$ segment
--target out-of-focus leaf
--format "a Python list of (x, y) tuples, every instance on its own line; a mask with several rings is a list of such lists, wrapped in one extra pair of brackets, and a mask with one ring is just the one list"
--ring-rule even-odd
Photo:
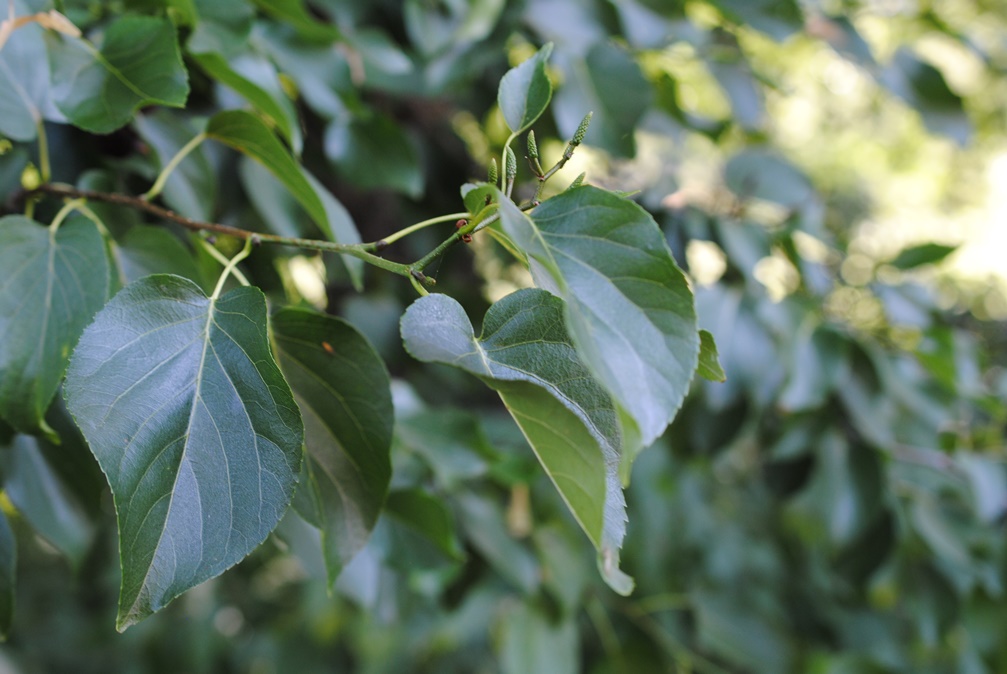
[(637, 152), (634, 136), (636, 126), (654, 98), (652, 88), (636, 61), (624, 49), (606, 42), (593, 45), (583, 61), (569, 55), (557, 56), (557, 64), (563, 71), (567, 81), (557, 92), (552, 107), (560, 133), (568, 138), (572, 136), (586, 113), (594, 112), (584, 143), (600, 147), (618, 156), (631, 157)]
[(713, 0), (713, 4), (722, 10), (730, 18), (765, 33), (777, 41), (782, 41), (803, 28), (804, 20), (803, 14), (796, 0)]
[(275, 127), (296, 153), (300, 153), (302, 142), (299, 124), (294, 106), (280, 87), (275, 69), (265, 58), (255, 55), (249, 54), (238, 57), (230, 63), (218, 54), (213, 53), (193, 54), (193, 59), (209, 76), (238, 93), (266, 118), (270, 125)]
[(839, 53), (865, 66), (874, 66), (875, 62), (870, 47), (847, 17), (839, 15), (831, 16), (817, 14), (808, 16), (806, 22), (806, 29), (808, 33), (823, 40)]
[(410, 40), (417, 49), (428, 57), (433, 57), (450, 49), (481, 41), (489, 35), (496, 25), (505, 6), (505, 0), (475, 0), (465, 3), (445, 3), (436, 5), (420, 0), (406, 0), (403, 9), (403, 17)]
[(573, 514), (600, 553), (602, 569), (607, 581), (616, 589), (627, 594), (633, 582), (618, 570), (618, 552), (625, 530), (625, 502), (618, 482), (619, 438), (615, 414), (608, 396), (581, 364), (563, 326), (563, 302), (545, 291), (528, 289), (510, 295), (491, 307), (484, 320), (482, 336), (477, 339), (461, 305), (443, 294), (420, 298), (408, 309), (402, 320), (402, 337), (408, 351), (419, 360), (447, 363), (471, 372), (497, 390)]
[(796, 335), (789, 351), (790, 361), (788, 381), (784, 389), (780, 392), (778, 402), (780, 407), (790, 412), (801, 411), (821, 406), (834, 389), (841, 375), (841, 370), (845, 363), (846, 343), (836, 332), (825, 328), (810, 326), (804, 326)]
[(52, 76), (52, 94), (56, 104), (72, 124), (93, 133), (110, 133), (127, 123), (139, 107), (152, 104), (180, 107), (185, 105), (189, 91), (188, 76), (181, 60), (175, 27), (169, 20), (151, 17), (127, 16), (118, 19), (106, 29), (100, 51), (83, 39), (46, 33)]
[(153, 613), (186, 590), (228, 569), (261, 543), (278, 522), (293, 494), (302, 453), (303, 429), (297, 405), (269, 350), (265, 296), (255, 287), (243, 287), (216, 298), (208, 298), (194, 283), (176, 276), (154, 274), (128, 285), (105, 306), (82, 336), (71, 361), (65, 387), (66, 402), (110, 483), (118, 516), (122, 579), (117, 626), (122, 630)]
[(393, 189), (416, 199), (423, 194), (425, 180), (416, 149), (412, 141), (392, 119), (380, 114), (376, 114), (366, 119), (337, 120), (328, 127), (325, 136), (325, 150), (328, 157), (344, 177), (364, 189)]
[(730, 103), (734, 121), (744, 129), (751, 131), (759, 129), (763, 125), (764, 107), (761, 92), (756, 86), (750, 66), (738, 52), (732, 60), (725, 59), (708, 61), (708, 65), (711, 73), (727, 95)]
[(314, 18), (305, 7), (302, 0), (254, 0), (254, 3), (267, 13), (296, 29), (299, 34), (310, 40), (329, 43), (341, 39), (342, 35), (338, 28), (332, 24), (324, 23)]
[(488, 457), (493, 455), (493, 449), (489, 444), (475, 415), (461, 410), (443, 409), (425, 411), (401, 420), (396, 424), (396, 436), (403, 445), (423, 457), (437, 478), (439, 485), (448, 490), (455, 490), (465, 481), (485, 474), (488, 470)]
[(219, 54), (226, 58), (247, 47), (247, 43), (255, 13), (254, 7), (245, 0), (192, 0), (199, 16), (194, 29), (186, 45), (188, 51), (193, 54), (210, 52)]
[(888, 264), (902, 270), (914, 269), (920, 266), (939, 263), (952, 253), (956, 251), (958, 247), (931, 243), (926, 243), (904, 249), (892, 260)]
[(94, 534), (94, 529), (77, 500), (50, 467), (43, 456), (37, 439), (19, 434), (14, 440), (3, 463), (4, 479), (3, 487), (7, 496), (36, 532), (66, 556), (74, 568), (79, 568), (90, 547)]
[(572, 620), (564, 620), (556, 624), (542, 611), (534, 605), (526, 603), (504, 605), (500, 628), (499, 654), (502, 674), (526, 674), (530, 672), (548, 672), (552, 674), (574, 674), (581, 671), (576, 622)]
[(963, 453), (956, 457), (957, 463), (964, 471), (970, 481), (973, 500), (975, 510), (981, 520), (987, 523), (992, 523), (1007, 511), (1007, 474), (1002, 463), (990, 459), (979, 454)]
[[(29, 24), (14, 31), (0, 50), (0, 134), (13, 140), (30, 141), (36, 137), (37, 127), (43, 119), (60, 122), (65, 120), (61, 112), (53, 106), (50, 94), (50, 74), (44, 39), (44, 30), (37, 25)], [(27, 13), (23, 3), (19, 1), (14, 3), (15, 13), (20, 16)]]
[(453, 559), (462, 560), (465, 556), (456, 534), (454, 521), (442, 500), (418, 489), (391, 491), (384, 507), (389, 513), (431, 540), (446, 554)]
[(552, 50), (552, 43), (542, 47), (534, 56), (507, 72), (500, 82), (498, 93), (498, 104), (509, 128), (513, 134), (518, 134), (529, 128), (547, 108), (552, 96), (552, 86), (545, 69)]
[(716, 382), (722, 382), (726, 381), (726, 375), (719, 361), (716, 344), (712, 335), (706, 330), (699, 330), (700, 344), (699, 360), (697, 369), (697, 373), (705, 379)]
[(621, 476), (626, 483), (634, 457), (662, 433), (682, 403), (698, 363), (700, 344), (691, 291), (653, 218), (634, 202), (597, 188), (586, 186), (562, 193), (538, 206), (529, 218), (509, 200), (500, 199), (501, 224), (506, 232), (529, 255), (536, 284), (556, 291), (565, 301), (565, 320), (580, 358), (614, 398), (623, 437)]
[(12, 626), (14, 610), (15, 580), (17, 553), (16, 540), (4, 513), (0, 509), (0, 641), (6, 640)]
[(758, 662), (759, 671), (768, 674), (782, 674), (789, 672), (793, 655), (792, 648), (776, 625), (759, 612), (755, 611), (738, 598), (705, 592), (697, 592), (692, 598), (697, 615), (700, 644), (740, 667), (746, 667)]
[(503, 515), (494, 499), (474, 493), (466, 493), (458, 497), (458, 512), (466, 537), (473, 547), (488, 560), (500, 575), (526, 594), (532, 594), (538, 587), (540, 580), (540, 572), (537, 561), (530, 551), (511, 536), (507, 530)]
[(921, 60), (906, 48), (900, 48), (879, 79), (893, 93), (919, 112), (925, 126), (932, 132), (947, 136), (960, 145), (965, 145), (972, 134), (972, 124), (964, 109), (962, 99), (950, 89), (941, 72), (932, 65)]
[[(187, 217), (204, 221), (213, 221), (217, 196), (216, 176), (201, 146), (187, 155), (170, 174), (163, 190), (164, 200), (175, 211)], [(154, 110), (149, 114), (139, 115), (134, 121), (134, 127), (147, 144), (154, 149), (160, 168), (174, 157), (198, 132), (182, 119), (163, 110)]]
[(365, 544), (376, 522), (386, 495), (391, 474), (389, 454), (393, 422), (389, 378), (383, 362), (363, 336), (344, 320), (302, 309), (283, 308), (273, 316), (272, 328), (279, 355), (279, 364), (292, 389), (303, 419), (306, 451), (301, 483), (294, 504), (302, 515), (322, 531), (322, 545), (330, 585), (335, 582), (341, 570)]
[(110, 274), (105, 244), (95, 224), (81, 216), (72, 216), (55, 231), (22, 216), (9, 216), (0, 220), (0, 269), (6, 270), (0, 285), (0, 415), (15, 428), (26, 433), (51, 432), (44, 420), (45, 413), (62, 379), (71, 351), (90, 319), (106, 301), (109, 292)]

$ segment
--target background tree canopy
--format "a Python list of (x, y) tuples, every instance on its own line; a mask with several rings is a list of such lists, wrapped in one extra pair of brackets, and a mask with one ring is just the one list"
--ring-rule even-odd
[[(0, 587), (0, 670), (19, 672), (733, 672), (1007, 672), (1006, 332), (1007, 18), (999, 1), (659, 0), (11, 0), (0, 31)], [(199, 383), (185, 416), (169, 412), (191, 380)], [(212, 434), (194, 463), (172, 453)]]

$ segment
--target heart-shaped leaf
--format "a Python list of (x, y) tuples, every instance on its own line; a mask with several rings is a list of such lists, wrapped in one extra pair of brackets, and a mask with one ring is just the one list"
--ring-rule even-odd
[(65, 386), (67, 404), (109, 481), (117, 510), (122, 578), (117, 626), (121, 631), (166, 605), (172, 598), (231, 567), (261, 543), (278, 522), (290, 502), (296, 484), (302, 452), (303, 429), (295, 401), (272, 356), (267, 337), (265, 296), (255, 287), (241, 287), (219, 298), (208, 298), (192, 281), (171, 275), (151, 275), (119, 291), (85, 331), (72, 357)]
[(566, 323), (583, 363), (613, 396), (623, 433), (622, 478), (627, 482), (633, 458), (662, 433), (680, 407), (697, 366), (700, 343), (692, 294), (685, 278), (672, 257), (662, 232), (648, 213), (632, 201), (589, 185), (569, 190), (539, 205), (530, 218), (508, 199), (499, 198), (502, 227), (529, 256), (536, 284), (552, 289), (566, 301)]
[(57, 106), (74, 125), (93, 133), (107, 134), (121, 127), (131, 119), (135, 110), (144, 105), (157, 104), (179, 107), (185, 106), (189, 90), (188, 76), (181, 59), (175, 27), (170, 20), (152, 17), (126, 16), (116, 20), (106, 29), (100, 51), (84, 39), (46, 34), (53, 82), (52, 94)]
[(507, 72), (501, 80), (498, 92), (498, 104), (508, 126), (515, 135), (530, 127), (546, 109), (552, 96), (552, 86), (545, 70), (546, 63), (552, 51), (552, 43), (547, 43), (534, 56)]
[[(17, 141), (28, 141), (33, 140), (43, 119), (65, 122), (65, 118), (53, 105), (50, 95), (50, 71), (43, 36), (45, 32), (38, 24), (26, 24), (12, 32), (0, 50), (0, 134)], [(14, 3), (15, 14), (21, 16), (29, 12), (20, 0)]]
[(108, 299), (110, 277), (109, 265), (103, 238), (93, 223), (81, 217), (72, 216), (54, 231), (24, 217), (10, 216), (0, 220), (0, 268), (5, 271), (0, 283), (0, 415), (18, 430), (27, 433), (49, 432), (43, 418), (64, 374), (71, 350), (91, 318)]
[(301, 309), (285, 308), (273, 316), (272, 329), (279, 353), (279, 363), (292, 388), (304, 420), (306, 456), (302, 482), (293, 504), (302, 516), (321, 530), (323, 551), (330, 585), (334, 583), (341, 570), (366, 543), (376, 523), (387, 493), (391, 470), (389, 451), (392, 437), (393, 415), (389, 376), (382, 360), (363, 336), (348, 323), (340, 319)]
[(446, 295), (431, 295), (414, 302), (402, 319), (401, 330), (406, 349), (419, 360), (446, 363), (473, 373), (498, 392), (578, 522), (599, 551), (604, 577), (615, 590), (628, 593), (633, 582), (618, 569), (618, 551), (625, 533), (625, 502), (618, 479), (620, 433), (611, 398), (582, 364), (564, 327), (562, 301), (543, 290), (527, 289), (511, 294), (492, 306), (485, 316), (482, 336), (477, 339), (462, 306)]

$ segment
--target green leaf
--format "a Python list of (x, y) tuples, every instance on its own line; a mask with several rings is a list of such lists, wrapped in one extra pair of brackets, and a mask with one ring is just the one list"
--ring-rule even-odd
[(13, 620), (15, 588), (16, 560), (17, 556), (16, 540), (7, 519), (2, 510), (0, 510), (0, 641), (7, 640)]
[(245, 55), (230, 63), (218, 54), (213, 53), (193, 54), (193, 60), (212, 78), (236, 92), (258, 110), (296, 152), (300, 153), (302, 141), (296, 112), (291, 102), (280, 87), (275, 68), (264, 58), (252, 55)]
[[(216, 175), (202, 146), (190, 152), (172, 172), (168, 178), (163, 190), (164, 201), (175, 211), (187, 217), (204, 221), (213, 221), (218, 191)], [(159, 109), (150, 113), (137, 116), (132, 125), (143, 139), (154, 150), (159, 170), (178, 153), (198, 132), (182, 118), (165, 110)]]
[(450, 557), (456, 560), (463, 560), (465, 555), (457, 536), (453, 519), (443, 500), (418, 489), (392, 491), (389, 495), (385, 509), (398, 519), (430, 539), (441, 550)]
[(698, 363), (700, 345), (693, 298), (685, 278), (672, 257), (662, 232), (648, 213), (634, 202), (586, 185), (563, 193), (535, 208), (531, 219), (507, 199), (500, 199), (501, 226), (528, 255), (536, 285), (553, 289), (566, 301), (565, 320), (582, 362), (612, 395), (622, 428), (623, 446), (621, 474), (626, 483), (636, 454), (662, 434), (682, 403)]
[(305, 177), (300, 166), (291, 156), (264, 122), (251, 113), (235, 110), (218, 113), (208, 123), (206, 133), (208, 137), (223, 143), (255, 159), (266, 167), (290, 192), (307, 212), (314, 222), (325, 230), (328, 226), (328, 219), (325, 207), (312, 185)]
[(387, 492), (391, 474), (389, 451), (392, 436), (393, 416), (389, 376), (382, 360), (363, 336), (348, 323), (340, 319), (303, 309), (285, 308), (274, 314), (272, 325), (280, 366), (292, 389), (304, 421), (306, 450), (304, 471), (307, 479), (303, 480), (294, 504), (300, 514), (320, 529), (329, 584), (333, 584), (342, 569), (367, 541), (376, 523)]
[(19, 434), (14, 440), (4, 461), (4, 492), (34, 530), (68, 558), (75, 569), (79, 568), (90, 548), (94, 533), (94, 529), (87, 517), (82, 506), (44, 458), (37, 438)]
[(248, 40), (255, 14), (254, 8), (245, 0), (193, 0), (199, 17), (186, 46), (190, 53), (216, 52), (226, 57), (242, 49), (247, 48)]
[(169, 20), (151, 17), (127, 16), (118, 19), (106, 29), (100, 51), (84, 39), (46, 34), (53, 80), (53, 97), (57, 106), (74, 125), (94, 133), (107, 134), (125, 125), (139, 107), (154, 104), (183, 107), (189, 93), (188, 76), (181, 60), (175, 27)]
[(699, 330), (700, 342), (700, 349), (697, 373), (704, 378), (710, 381), (718, 382), (722, 382), (726, 381), (726, 375), (719, 361), (716, 344), (711, 333), (705, 330)]
[(497, 101), (508, 126), (515, 135), (529, 128), (547, 108), (552, 96), (552, 85), (546, 73), (545, 67), (553, 47), (549, 42), (541, 48), (533, 57), (508, 71), (500, 81)]
[(0, 218), (0, 269), (6, 270), (0, 282), (0, 415), (15, 428), (26, 433), (49, 432), (43, 418), (61, 380), (74, 345), (91, 318), (105, 302), (109, 294), (110, 271), (104, 242), (95, 225), (82, 217), (72, 216), (54, 232), (36, 222), (20, 216)]
[(325, 138), (325, 153), (346, 179), (365, 189), (389, 189), (398, 191), (413, 198), (421, 197), (424, 189), (424, 176), (416, 147), (404, 130), (389, 117), (379, 114), (375, 114), (365, 119), (361, 118), (349, 120), (338, 119), (327, 127)]
[(499, 648), (502, 674), (526, 674), (530, 672), (548, 672), (552, 674), (575, 674), (582, 671), (579, 660), (579, 643), (576, 621), (567, 619), (556, 625), (542, 609), (525, 603), (506, 606), (500, 626)]
[(206, 288), (206, 281), (192, 253), (174, 234), (160, 227), (141, 225), (130, 229), (121, 242), (114, 250), (124, 277), (124, 284), (152, 274), (172, 274), (192, 280), (202, 287)]
[(618, 479), (620, 437), (615, 410), (608, 395), (583, 366), (563, 326), (563, 302), (545, 291), (529, 289), (513, 293), (491, 307), (484, 319), (482, 336), (477, 339), (461, 305), (445, 295), (430, 295), (415, 302), (403, 316), (401, 327), (405, 348), (420, 361), (448, 363), (476, 375), (498, 392), (572, 513), (600, 553), (605, 579), (619, 592), (629, 592), (633, 582), (618, 570), (618, 553), (625, 531), (625, 502)]
[(564, 73), (567, 84), (558, 91), (552, 106), (557, 125), (561, 133), (568, 138), (573, 135), (587, 111), (594, 113), (584, 141), (619, 156), (631, 157), (635, 154), (636, 146), (634, 138), (635, 128), (653, 99), (653, 89), (637, 62), (626, 50), (606, 41), (594, 45), (584, 58), (565, 54), (562, 60), (557, 54), (557, 61)]
[(265, 296), (255, 287), (242, 287), (213, 300), (190, 281), (166, 274), (142, 278), (119, 292), (86, 329), (72, 357), (65, 386), (66, 403), (107, 477), (117, 510), (122, 575), (117, 626), (121, 631), (154, 612), (186, 590), (225, 571), (259, 545), (273, 529), (291, 501), (302, 453), (303, 430), (296, 403), (269, 350)]
[[(50, 94), (50, 73), (43, 35), (45, 31), (35, 24), (28, 24), (14, 31), (0, 50), (0, 134), (13, 140), (30, 141), (36, 137), (37, 129), (42, 120), (65, 121), (62, 114), (52, 105)], [(15, 2), (15, 10), (18, 15), (28, 13), (20, 2)]]
[(888, 263), (897, 268), (903, 270), (913, 269), (920, 266), (939, 263), (950, 254), (956, 251), (958, 247), (932, 243), (927, 243), (903, 249), (897, 257)]
[(289, 24), (305, 37), (315, 41), (328, 42), (338, 41), (341, 37), (341, 33), (334, 25), (322, 23), (310, 15), (300, 0), (253, 0), (255, 4), (272, 16)]

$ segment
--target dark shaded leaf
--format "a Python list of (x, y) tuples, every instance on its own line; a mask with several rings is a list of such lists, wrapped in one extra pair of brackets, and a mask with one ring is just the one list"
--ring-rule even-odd
[(364, 545), (375, 525), (386, 495), (391, 474), (389, 451), (392, 436), (393, 416), (389, 377), (382, 360), (362, 335), (348, 323), (340, 319), (301, 309), (285, 308), (275, 314), (272, 323), (273, 334), (279, 353), (279, 363), (292, 389), (304, 422), (306, 456), (302, 473), (304, 477), (294, 504), (302, 515), (321, 530), (323, 551), (330, 585), (335, 582), (341, 570)]
[(15, 538), (5, 515), (0, 510), (0, 640), (6, 640), (13, 622), (16, 566), (17, 551)]
[(445, 506), (443, 501), (421, 490), (412, 489), (410, 490), (397, 490), (390, 493), (385, 508), (390, 514), (430, 539), (440, 549), (451, 558), (462, 561), (466, 556), (456, 535), (455, 524), (449, 510)]

